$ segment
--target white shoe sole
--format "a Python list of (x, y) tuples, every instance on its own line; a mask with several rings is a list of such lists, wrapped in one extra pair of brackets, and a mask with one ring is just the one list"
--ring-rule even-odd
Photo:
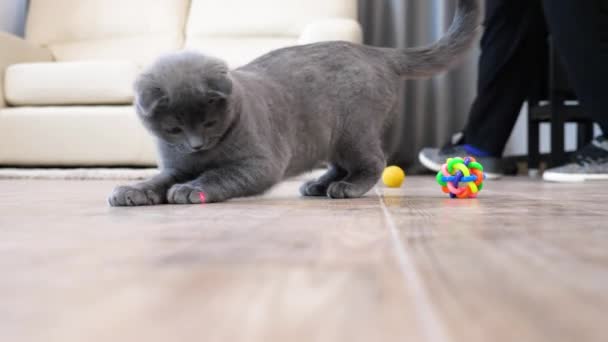
[(569, 183), (579, 183), (587, 181), (601, 181), (608, 180), (608, 174), (571, 174), (555, 172), (547, 171), (543, 173), (543, 180), (548, 182)]
[[(422, 165), (429, 169), (433, 171), (438, 172), (441, 170), (442, 165), (435, 162), (424, 156), (422, 152), (420, 152), (418, 156), (418, 158)], [(499, 174), (484, 172), (486, 176), (486, 178), (492, 180), (496, 180), (502, 178), (503, 174)]]

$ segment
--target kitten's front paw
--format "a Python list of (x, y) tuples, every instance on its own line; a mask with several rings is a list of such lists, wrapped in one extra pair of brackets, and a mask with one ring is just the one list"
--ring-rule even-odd
[(108, 198), (108, 202), (110, 205), (115, 207), (120, 206), (133, 206), (156, 205), (162, 203), (162, 196), (161, 196), (152, 190), (146, 190), (128, 186), (118, 186), (113, 191)]
[(174, 204), (198, 204), (202, 203), (207, 202), (203, 190), (192, 185), (188, 184), (177, 184), (172, 186), (169, 190), (167, 194), (167, 199), (169, 203)]

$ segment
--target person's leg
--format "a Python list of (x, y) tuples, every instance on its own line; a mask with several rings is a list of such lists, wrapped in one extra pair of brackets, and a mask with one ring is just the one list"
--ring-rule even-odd
[(478, 94), (471, 108), (464, 133), (464, 142), (491, 156), (500, 157), (525, 100), (530, 94), (534, 79), (542, 72), (547, 60), (546, 28), (540, 0), (491, 0), (486, 2), (486, 13), (485, 30), (481, 43), (482, 54), (479, 61)]
[(419, 161), (430, 170), (438, 171), (446, 158), (458, 155), (472, 155), (482, 162), (489, 178), (498, 178), (505, 172), (505, 166), (500, 158), (505, 145), (518, 116), (523, 103), (534, 84), (533, 80), (543, 78), (537, 76), (545, 73), (547, 56), (546, 29), (540, 0), (486, 0), (485, 30), (481, 42), (482, 53), (479, 62), (479, 72), (477, 84), (477, 96), (471, 108), (464, 133), (461, 138), (443, 148), (423, 148), (419, 154)]
[(550, 0), (543, 0), (544, 7), (549, 28), (555, 44), (565, 66), (570, 81), (580, 101), (583, 108), (602, 128), (604, 135), (608, 135), (608, 0), (562, 0), (558, 1)]
[(584, 110), (600, 125), (604, 136), (596, 138), (591, 144), (578, 150), (574, 155), (572, 162), (563, 166), (546, 170), (542, 177), (546, 180), (562, 182), (596, 180), (608, 180), (608, 94), (606, 90), (608, 86), (608, 0), (566, 0), (560, 1), (544, 0), (544, 7), (550, 32), (564, 64), (570, 81)]

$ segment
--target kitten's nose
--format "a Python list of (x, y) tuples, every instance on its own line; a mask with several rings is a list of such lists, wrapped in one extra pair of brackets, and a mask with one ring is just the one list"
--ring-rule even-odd
[(188, 140), (188, 142), (190, 146), (193, 150), (198, 151), (202, 150), (205, 145), (204, 140), (199, 137), (189, 137)]

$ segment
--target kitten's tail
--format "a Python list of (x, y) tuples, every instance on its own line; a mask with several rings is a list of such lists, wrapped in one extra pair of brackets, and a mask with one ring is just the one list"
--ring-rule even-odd
[(422, 78), (429, 77), (446, 70), (458, 61), (469, 49), (475, 40), (479, 26), (480, 8), (478, 0), (458, 0), (458, 3), (455, 17), (447, 33), (439, 40), (435, 43), (425, 47), (412, 48), (406, 49), (393, 49), (391, 55), (391, 61), (399, 75), (409, 78)]

